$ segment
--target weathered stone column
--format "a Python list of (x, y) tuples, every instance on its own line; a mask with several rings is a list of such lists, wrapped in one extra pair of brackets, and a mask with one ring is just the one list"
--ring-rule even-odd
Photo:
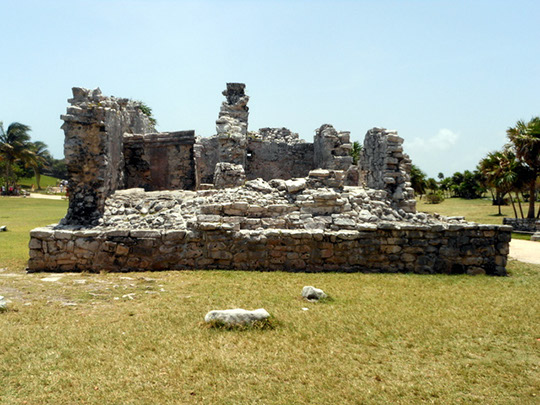
[(64, 151), (68, 173), (70, 201), (68, 211), (62, 223), (68, 225), (95, 225), (103, 213), (105, 199), (118, 188), (123, 188), (124, 182), (123, 133), (145, 133), (153, 130), (153, 126), (148, 117), (141, 111), (139, 103), (124, 99), (102, 96), (100, 89), (91, 90), (80, 88), (73, 88), (73, 98), (67, 101), (72, 105), (67, 108), (67, 114), (60, 117), (65, 121), (62, 127), (65, 133)]
[(219, 162), (223, 162), (239, 164), (245, 167), (246, 161), (247, 135), (249, 109), (247, 105), (249, 98), (245, 93), (245, 84), (241, 83), (227, 83), (227, 88), (222, 94), (227, 98), (222, 104), (216, 124), (217, 135), (219, 143)]
[(364, 146), (360, 160), (367, 187), (377, 189), (386, 190), (393, 201), (395, 206), (402, 209), (406, 212), (416, 212), (416, 202), (414, 198), (414, 192), (411, 186), (410, 179), (411, 160), (408, 155), (404, 154), (402, 144), (404, 139), (397, 135), (397, 131), (390, 131), (383, 128), (373, 128), (368, 131), (364, 140)]
[(353, 163), (353, 159), (350, 153), (352, 146), (350, 142), (350, 132), (346, 131), (337, 132), (333, 126), (328, 124), (323, 124), (316, 132), (314, 139), (314, 162), (315, 168), (338, 170), (347, 170)]

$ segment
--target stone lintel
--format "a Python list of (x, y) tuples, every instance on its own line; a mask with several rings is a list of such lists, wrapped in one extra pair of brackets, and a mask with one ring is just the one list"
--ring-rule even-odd
[(195, 143), (195, 130), (185, 130), (187, 131), (166, 132), (162, 133), (138, 134), (124, 134), (123, 140), (125, 145), (131, 145), (139, 143), (160, 145), (161, 146), (165, 146), (183, 144), (191, 145)]

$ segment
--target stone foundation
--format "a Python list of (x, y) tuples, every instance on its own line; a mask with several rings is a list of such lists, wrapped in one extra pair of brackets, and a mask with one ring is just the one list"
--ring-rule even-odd
[(470, 224), (460, 217), (448, 218), (416, 212), (414, 196), (409, 177), (411, 161), (403, 152), (402, 141), (395, 131), (375, 127), (367, 132), (359, 166), (352, 164), (350, 134), (326, 124), (319, 127), (311, 144), (301, 141), (297, 134), (285, 128), (264, 128), (257, 132), (248, 132), (248, 97), (242, 83), (228, 83), (216, 126), (216, 136), (196, 139), (194, 131), (156, 133), (143, 105), (129, 100), (102, 96), (100, 91), (74, 88), (63, 126), (66, 135), (65, 152), (69, 178), (70, 203), (67, 215), (58, 225), (31, 230), (29, 271), (135, 271), (181, 269), (215, 269), (370, 272), (397, 272), (504, 275), (512, 227)]
[(309, 177), (289, 180), (277, 179), (267, 182), (261, 179), (248, 181), (241, 187), (196, 191), (169, 191), (145, 192), (141, 189), (119, 190), (107, 199), (99, 225), (91, 228), (60, 225), (31, 231), (29, 270), (34, 271), (114, 271), (188, 269), (232, 269), (253, 270), (402, 272), (455, 274), (459, 273), (504, 275), (512, 227), (469, 223), (460, 217), (448, 218), (420, 213), (410, 213), (395, 208), (386, 191), (343, 186), (345, 172), (319, 169), (311, 172)]
[(511, 234), (509, 227), (489, 225), (454, 225), (445, 229), (440, 226), (398, 225), (390, 223), (363, 226), (358, 230), (343, 230), (337, 231), (274, 229), (270, 230), (233, 230), (231, 223), (218, 225), (201, 223), (198, 229), (188, 230), (125, 229), (99, 230), (86, 229), (78, 230), (39, 228), (31, 232), (29, 271), (134, 271), (196, 269), (216, 269), (304, 271), (315, 272), (328, 271), (351, 272), (410, 272), (424, 274), (473, 274), (504, 275)]
[(514, 231), (519, 231), (533, 233), (540, 231), (540, 220), (532, 218), (508, 218), (504, 217), (503, 220), (503, 225), (508, 225), (512, 227)]

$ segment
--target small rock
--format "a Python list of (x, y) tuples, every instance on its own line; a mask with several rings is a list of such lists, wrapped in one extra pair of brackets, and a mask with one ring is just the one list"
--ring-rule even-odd
[(4, 232), (7, 231), (7, 226), (0, 226), (0, 232)]
[(8, 310), (7, 309), (7, 302), (2, 295), (1, 297), (0, 295), (0, 312)]
[(317, 301), (324, 298), (327, 298), (327, 294), (321, 289), (316, 288), (312, 286), (304, 286), (302, 290), (302, 297), (303, 297), (308, 300), (313, 301)]
[(228, 325), (245, 324), (264, 320), (270, 317), (270, 315), (266, 310), (262, 308), (251, 311), (246, 310), (238, 308), (236, 309), (218, 310), (214, 310), (207, 313), (205, 317), (205, 322), (210, 323), (208, 322), (217, 321), (222, 322)]

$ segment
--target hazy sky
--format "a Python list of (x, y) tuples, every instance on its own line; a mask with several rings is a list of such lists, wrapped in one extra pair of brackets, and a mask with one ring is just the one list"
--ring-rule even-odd
[(0, 64), (0, 119), (6, 126), (15, 120), (32, 126), (32, 139), (45, 141), (56, 158), (63, 157), (63, 133), (59, 116), (65, 112), (72, 87), (101, 88), (104, 94), (143, 100), (152, 107), (161, 131), (194, 129), (198, 135), (212, 135), (226, 82), (244, 82), (250, 98), (250, 129), (286, 126), (311, 142), (315, 128), (328, 122), (340, 130), (350, 130), (352, 140), (362, 141), (367, 129), (377, 126), (398, 130), (414, 163), (431, 176), (472, 169), (487, 152), (503, 147), (506, 129), (520, 119), (528, 119), (540, 113), (540, 1), (438, 1), (434, 0), (370, 1), (223, 1), (128, 0), (54, 1), (0, 0), (2, 60)]

